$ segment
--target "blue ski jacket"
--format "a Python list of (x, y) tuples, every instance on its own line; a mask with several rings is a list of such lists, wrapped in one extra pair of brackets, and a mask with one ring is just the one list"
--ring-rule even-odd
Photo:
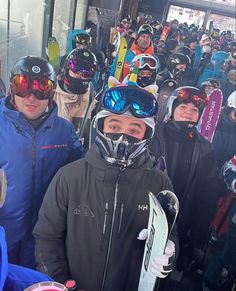
[(4, 230), (0, 225), (0, 291), (5, 291), (9, 290), (14, 291), (21, 291), (30, 286), (36, 283), (44, 281), (52, 281), (52, 279), (46, 275), (26, 268), (11, 264), (8, 264), (7, 254), (7, 250), (5, 238), (5, 234)]
[(0, 167), (5, 172), (7, 183), (6, 201), (0, 211), (0, 224), (5, 228), (8, 247), (21, 240), (31, 233), (37, 218), (38, 211), (40, 207), (47, 188), (51, 180), (59, 168), (72, 161), (76, 160), (84, 155), (83, 149), (74, 130), (72, 125), (64, 119), (57, 116), (57, 108), (56, 103), (51, 113), (36, 131), (28, 122), (20, 112), (9, 109), (6, 105), (9, 99), (6, 97), (1, 100), (0, 107)]

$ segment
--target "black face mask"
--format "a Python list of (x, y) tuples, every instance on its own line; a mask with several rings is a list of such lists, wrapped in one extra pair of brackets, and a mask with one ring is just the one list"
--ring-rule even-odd
[(186, 121), (174, 121), (174, 123), (177, 127), (183, 131), (188, 134), (190, 134), (194, 131), (196, 126), (196, 122)]
[(127, 142), (131, 144), (139, 143), (141, 140), (129, 135), (121, 133), (108, 133), (104, 134), (104, 135), (112, 140), (117, 140), (122, 136), (123, 136), (122, 140), (123, 142)]
[(138, 77), (137, 80), (137, 84), (141, 87), (145, 87), (153, 84), (155, 80), (155, 76), (154, 74), (150, 77)]
[(64, 79), (64, 86), (65, 90), (69, 93), (76, 94), (83, 94), (87, 92), (90, 80), (84, 80), (76, 78), (74, 78), (69, 75)]

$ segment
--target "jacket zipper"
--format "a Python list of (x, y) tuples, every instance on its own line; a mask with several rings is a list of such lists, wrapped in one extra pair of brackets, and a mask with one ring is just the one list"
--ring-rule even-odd
[(35, 190), (35, 173), (36, 155), (36, 137), (35, 133), (31, 130), (32, 142), (32, 190), (30, 200), (30, 211), (29, 216), (31, 228), (33, 227), (32, 222), (34, 208)]
[(104, 220), (103, 229), (103, 236), (105, 233), (107, 220), (108, 210), (108, 204), (106, 201), (105, 208)]
[(122, 202), (120, 210), (120, 217), (118, 230), (118, 234), (120, 234), (122, 222), (123, 214), (124, 205)]
[(117, 208), (117, 202), (118, 190), (118, 186), (121, 174), (124, 170), (126, 168), (122, 167), (120, 170), (115, 186), (115, 191), (113, 207), (112, 219), (110, 231), (108, 244), (107, 253), (106, 257), (104, 270), (102, 278), (102, 282), (100, 290), (103, 291), (105, 286), (105, 283), (107, 272), (109, 261), (111, 250), (112, 240), (114, 228), (116, 212)]

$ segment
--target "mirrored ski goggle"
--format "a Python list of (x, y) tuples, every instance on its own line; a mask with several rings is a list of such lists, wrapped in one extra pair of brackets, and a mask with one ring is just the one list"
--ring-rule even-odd
[(78, 74), (85, 79), (91, 79), (94, 77), (95, 73), (95, 67), (91, 65), (91, 64), (87, 62), (82, 60), (74, 59), (73, 58), (68, 61), (68, 69), (69, 69), (73, 72), (77, 74)]
[(153, 28), (148, 24), (144, 24), (139, 28), (138, 33), (139, 35), (141, 31), (142, 32), (145, 32), (146, 31), (152, 35), (153, 35)]
[(23, 98), (30, 95), (32, 92), (38, 100), (46, 100), (52, 97), (53, 93), (54, 85), (52, 81), (48, 79), (33, 79), (21, 74), (14, 76), (11, 81), (11, 90), (12, 94), (16, 94), (18, 96)]
[(145, 68), (143, 67), (147, 66), (151, 69), (156, 69), (157, 67), (157, 62), (154, 58), (150, 57), (142, 57), (140, 58), (136, 60), (135, 59), (133, 63), (132, 61), (132, 65), (139, 68), (140, 69)]
[(129, 108), (135, 117), (140, 118), (152, 117), (156, 115), (158, 111), (158, 103), (154, 96), (150, 93), (138, 88), (138, 87), (125, 86), (123, 87), (113, 88), (107, 91), (103, 97), (102, 102), (103, 108), (113, 113), (117, 114), (121, 114), (125, 113)]
[(206, 93), (196, 88), (182, 88), (184, 89), (180, 89), (178, 92), (177, 98), (183, 102), (184, 103), (188, 103), (192, 102), (194, 104), (198, 107), (201, 108), (206, 106), (208, 102), (208, 97)]
[(73, 41), (76, 43), (83, 45), (88, 45), (90, 42), (90, 36), (85, 34), (82, 34), (74, 36)]

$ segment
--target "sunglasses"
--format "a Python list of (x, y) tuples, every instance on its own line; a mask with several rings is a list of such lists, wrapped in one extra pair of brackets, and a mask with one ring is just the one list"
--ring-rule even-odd
[(21, 74), (14, 76), (11, 81), (11, 90), (12, 94), (16, 94), (18, 96), (23, 98), (30, 95), (32, 92), (38, 100), (46, 100), (51, 98), (53, 94), (54, 85), (52, 81), (48, 79), (43, 78), (41, 79), (33, 79)]
[(183, 102), (184, 103), (188, 103), (192, 102), (194, 104), (199, 108), (201, 108), (205, 107), (208, 103), (209, 99), (206, 93), (197, 89), (198, 88), (182, 88), (184, 89), (180, 89), (178, 93), (177, 98)]
[(157, 62), (154, 58), (150, 57), (144, 57), (140, 58), (138, 60), (134, 60), (134, 66), (139, 68), (140, 69), (145, 68), (143, 67), (147, 66), (151, 69), (156, 69), (157, 67)]
[(158, 103), (154, 96), (150, 93), (137, 87), (131, 86), (125, 86), (123, 87), (113, 88), (107, 91), (104, 96), (102, 100), (102, 104), (103, 108), (113, 113), (117, 114), (121, 114), (125, 113), (129, 108), (135, 117), (140, 118), (153, 117), (157, 115), (158, 109)]
[(94, 66), (90, 66), (92, 65), (86, 61), (82, 60), (78, 60), (78, 59), (73, 58), (68, 61), (68, 68), (74, 73), (79, 73), (81, 77), (82, 77), (85, 79), (91, 79), (94, 77), (95, 73), (95, 68)]

